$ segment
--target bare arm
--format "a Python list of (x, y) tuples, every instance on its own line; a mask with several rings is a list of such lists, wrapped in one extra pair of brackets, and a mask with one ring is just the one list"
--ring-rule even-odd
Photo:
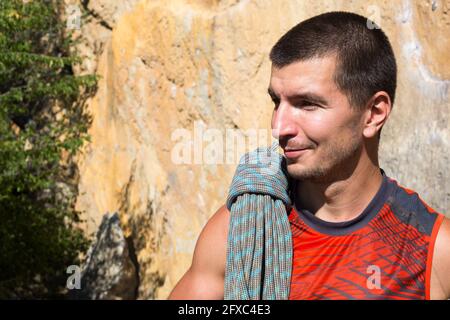
[(436, 240), (433, 256), (431, 280), (431, 288), (430, 297), (432, 300), (439, 299), (450, 299), (450, 219), (444, 218), (439, 230)]
[(226, 250), (229, 219), (229, 212), (225, 205), (224, 205), (211, 217), (203, 229), (197, 241), (191, 266), (173, 289), (168, 299), (180, 300), (189, 299), (199, 300), (202, 299), (224, 299), (224, 282), (226, 255)]

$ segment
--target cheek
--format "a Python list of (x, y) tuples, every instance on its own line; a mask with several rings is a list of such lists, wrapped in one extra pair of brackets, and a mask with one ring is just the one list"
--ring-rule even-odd
[(306, 135), (312, 140), (318, 143), (322, 142), (331, 138), (336, 134), (337, 129), (339, 125), (336, 121), (336, 117), (334, 117), (330, 114), (327, 114), (321, 110), (317, 111), (309, 114), (303, 115), (302, 126)]

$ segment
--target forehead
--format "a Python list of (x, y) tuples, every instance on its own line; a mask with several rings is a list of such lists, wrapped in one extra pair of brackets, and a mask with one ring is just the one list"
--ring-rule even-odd
[(333, 55), (320, 58), (316, 58), (295, 62), (281, 68), (279, 68), (272, 66), (270, 85), (271, 90), (278, 95), (287, 96), (293, 95), (302, 92), (309, 92), (325, 94), (329, 94), (336, 93), (337, 88), (333, 78), (335, 70), (336, 61)]

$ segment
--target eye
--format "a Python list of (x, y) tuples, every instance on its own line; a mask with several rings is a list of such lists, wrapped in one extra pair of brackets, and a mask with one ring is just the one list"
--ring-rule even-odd
[(319, 108), (319, 105), (316, 104), (308, 101), (301, 101), (298, 103), (294, 105), (298, 108), (300, 108), (308, 111), (312, 111), (315, 110)]
[(272, 101), (274, 104), (274, 108), (277, 109), (280, 103), (280, 100), (276, 99), (273, 99), (272, 97)]

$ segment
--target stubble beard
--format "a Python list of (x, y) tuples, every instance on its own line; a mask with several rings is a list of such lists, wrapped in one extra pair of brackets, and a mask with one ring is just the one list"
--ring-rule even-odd
[(318, 153), (314, 155), (313, 163), (311, 163), (311, 159), (307, 159), (309, 164), (303, 164), (304, 160), (300, 157), (299, 159), (291, 160), (287, 159), (287, 170), (291, 178), (297, 180), (308, 181), (316, 183), (330, 183), (344, 178), (353, 170), (360, 155), (362, 144), (362, 142), (359, 137), (353, 135), (349, 138), (347, 137), (333, 143), (334, 144), (322, 145), (317, 149), (313, 149), (312, 152), (320, 152), (320, 156)]

